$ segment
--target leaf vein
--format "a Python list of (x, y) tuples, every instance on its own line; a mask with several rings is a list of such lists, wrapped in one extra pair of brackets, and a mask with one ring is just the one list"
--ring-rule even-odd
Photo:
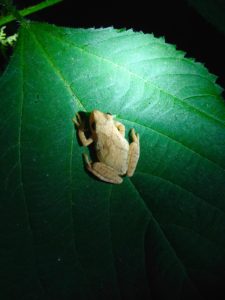
[(216, 162), (205, 156), (199, 152), (198, 152), (189, 146), (184, 144), (177, 140), (162, 132), (157, 129), (152, 128), (146, 125), (139, 123), (138, 123), (135, 121), (130, 120), (126, 119), (123, 118), (118, 115), (118, 119), (122, 120), (147, 128), (147, 130), (150, 130), (169, 139), (183, 147), (194, 154), (200, 156), (201, 159), (205, 159), (206, 160), (210, 163), (214, 164), (216, 167), (220, 169), (224, 172), (225, 172), (225, 168), (224, 170), (223, 167), (222, 167)]
[(216, 95), (208, 93), (201, 93), (203, 94), (198, 94), (190, 96), (183, 98), (181, 99), (183, 100), (192, 99), (192, 98), (207, 97), (212, 97), (218, 99), (219, 100), (221, 99), (217, 96), (219, 95)]
[[(53, 62), (50, 58), (47, 52), (44, 48), (43, 46), (38, 40), (35, 34), (32, 34), (34, 40), (40, 49), (41, 49), (44, 56), (48, 62), (55, 71), (55, 72), (63, 82), (67, 88), (68, 90), (72, 95), (73, 96), (75, 95), (77, 103), (85, 112), (86, 110), (82, 103), (79, 99), (75, 94), (71, 87), (66, 80), (60, 71)], [(69, 169), (69, 175), (71, 186), (71, 192), (70, 197), (71, 201), (71, 223), (73, 235), (72, 237), (73, 241), (74, 251), (75, 252), (81, 269), (85, 277), (86, 281), (88, 281), (82, 264), (79, 258), (78, 251), (77, 251), (75, 242), (73, 225), (74, 223), (72, 213), (72, 196), (73, 198), (72, 191), (72, 159), (73, 153), (74, 133), (74, 127), (71, 128), (73, 128), (72, 133), (71, 148), (70, 152)]]
[(113, 265), (116, 276), (116, 284), (117, 286), (119, 299), (121, 299), (120, 289), (118, 277), (118, 274), (115, 261), (115, 255), (113, 249), (112, 234), (111, 219), (110, 215), (111, 211), (111, 199), (113, 187), (113, 185), (110, 186), (110, 187), (108, 199), (108, 209), (109, 225), (109, 236), (111, 245), (111, 249), (113, 261)]
[(192, 229), (188, 227), (181, 224), (169, 223), (160, 223), (163, 228), (163, 226), (168, 227), (176, 227), (190, 231), (191, 233), (199, 236), (209, 242), (215, 247), (219, 250), (224, 250), (224, 245), (221, 244), (217, 241), (211, 239), (202, 234), (202, 233), (195, 231)]
[(153, 173), (148, 173), (140, 171), (136, 171), (136, 174), (142, 174), (146, 176), (152, 176), (160, 179), (166, 182), (167, 182), (173, 186), (184, 191), (185, 192), (193, 196), (194, 196), (194, 198), (204, 202), (207, 205), (216, 210), (224, 215), (225, 215), (225, 213), (221, 208), (216, 206), (209, 202), (205, 199), (197, 195), (191, 191), (184, 187), (174, 182), (169, 179), (159, 175), (151, 174)]
[(70, 218), (71, 222), (70, 226), (72, 233), (72, 240), (74, 251), (77, 257), (80, 268), (82, 271), (84, 275), (86, 282), (88, 282), (88, 280), (82, 264), (80, 259), (79, 258), (79, 257), (76, 245), (74, 233), (74, 228), (73, 209), (73, 202), (72, 204), (73, 196), (73, 190), (72, 186), (73, 182), (72, 167), (73, 150), (74, 142), (74, 128), (72, 129), (71, 142), (70, 154), (69, 165), (69, 170), (70, 188), (70, 212), (71, 210)]
[(46, 295), (46, 291), (43, 284), (38, 270), (37, 261), (37, 256), (34, 245), (33, 246), (34, 240), (34, 234), (32, 228), (27, 201), (27, 199), (25, 193), (23, 181), (23, 173), (21, 159), (21, 142), (22, 128), (22, 124), (24, 105), (24, 66), (25, 66), (23, 61), (24, 37), (23, 38), (21, 44), (21, 50), (20, 54), (21, 58), (21, 87), (22, 85), (21, 92), (21, 99), (19, 107), (19, 115), (18, 136), (18, 159), (19, 177), (22, 194), (23, 201), (24, 203), (24, 207), (26, 214), (26, 219), (28, 227), (30, 232), (30, 236), (32, 241), (31, 243), (33, 251), (34, 258), (34, 262), (36, 266), (36, 273), (37, 277), (40, 287)]
[[(206, 77), (201, 75), (202, 74), (188, 73), (179, 73), (173, 72), (175, 73), (162, 73), (154, 76), (150, 76), (150, 78), (151, 80), (161, 78), (159, 77), (170, 76), (185, 76), (198, 77), (207, 81), (211, 84), (214, 84), (210, 79)], [(179, 101), (183, 101), (183, 99), (177, 98), (181, 100)], [(176, 97), (175, 95), (174, 97)]]
[[(127, 73), (131, 76), (137, 78), (145, 83), (149, 84), (161, 92), (171, 97), (176, 101), (180, 103), (185, 109), (191, 111), (191, 112), (199, 115), (215, 123), (220, 125), (225, 126), (225, 124), (224, 123), (203, 111), (198, 108), (198, 109), (194, 106), (189, 103), (185, 102), (181, 99), (170, 93), (154, 83), (150, 80), (143, 77), (135, 73), (126, 67), (126, 66), (116, 63), (108, 58), (105, 57), (89, 51), (85, 48), (83, 48), (74, 43), (68, 41), (62, 40), (62, 38), (56, 34), (53, 35), (65, 43), (72, 45), (75, 48), (82, 52), (95, 57), (96, 58), (112, 65), (117, 68), (121, 69)], [(208, 77), (207, 80), (209, 80)]]
[(33, 38), (36, 44), (43, 54), (45, 58), (49, 64), (55, 72), (57, 76), (61, 79), (69, 93), (71, 94), (73, 98), (74, 98), (75, 95), (75, 98), (76, 101), (79, 107), (85, 111), (86, 111), (85, 107), (83, 105), (71, 87), (71, 86), (65, 78), (60, 70), (55, 64), (48, 54), (46, 50), (40, 42), (35, 34), (30, 31)]
[[(160, 225), (160, 224), (157, 220), (153, 215), (149, 208), (146, 204), (138, 188), (133, 181), (132, 178), (129, 178), (131, 183), (133, 187), (137, 192), (141, 200), (150, 213), (152, 217), (152, 220), (160, 230), (161, 233), (163, 237), (167, 242), (168, 246), (171, 250), (171, 251), (174, 255), (176, 257), (177, 261), (179, 264), (183, 273), (184, 277), (188, 278), (193, 287), (193, 289), (198, 291), (198, 289), (196, 288), (194, 283), (189, 275), (186, 267), (178, 255), (175, 249), (169, 239), (167, 238), (163, 229)], [(181, 293), (182, 287), (179, 288), (180, 293)], [(183, 282), (184, 284), (184, 280), (183, 278)]]

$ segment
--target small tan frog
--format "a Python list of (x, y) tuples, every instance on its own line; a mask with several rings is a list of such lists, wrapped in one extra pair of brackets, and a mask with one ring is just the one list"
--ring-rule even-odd
[(97, 177), (104, 181), (116, 184), (120, 184), (123, 180), (119, 175), (126, 175), (130, 177), (134, 174), (139, 157), (140, 150), (139, 143), (139, 135), (135, 133), (134, 129), (131, 130), (132, 143), (130, 145), (125, 138), (125, 126), (119, 122), (113, 119), (112, 115), (108, 113), (105, 113), (95, 110), (91, 113), (89, 121), (91, 134), (92, 137), (86, 138), (84, 131), (85, 131), (84, 125), (78, 112), (73, 120), (78, 129), (78, 135), (83, 146), (87, 146), (94, 142), (97, 157), (99, 161), (97, 162), (91, 162), (86, 154), (83, 155), (86, 163), (86, 168)]

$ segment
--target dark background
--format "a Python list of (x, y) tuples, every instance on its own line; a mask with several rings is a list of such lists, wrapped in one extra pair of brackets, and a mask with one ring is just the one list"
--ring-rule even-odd
[[(118, 2), (112, 1), (99, 2), (94, 0), (90, 2), (82, 0), (80, 1), (64, 0), (63, 2), (38, 12), (28, 17), (33, 20), (44, 21), (62, 26), (77, 27), (82, 27), (86, 28), (91, 27), (104, 27), (113, 26), (116, 28), (132, 28), (136, 31), (142, 31), (146, 33), (154, 33), (155, 37), (165, 36), (166, 42), (177, 45), (177, 49), (185, 51), (188, 57), (192, 57), (205, 64), (209, 71), (219, 77), (217, 82), (223, 87), (225, 87), (225, 38), (224, 34), (202, 17), (195, 9), (190, 6), (186, 0), (175, 0), (165, 1), (159, 0), (145, 2), (139, 1), (131, 1), (127, 3), (123, 1)], [(41, 1), (27, 0), (24, 1), (18, 0), (13, 1), (19, 9), (23, 8)]]

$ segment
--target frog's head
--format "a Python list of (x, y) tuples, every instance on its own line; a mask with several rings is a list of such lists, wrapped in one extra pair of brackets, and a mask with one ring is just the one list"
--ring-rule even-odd
[(97, 126), (103, 126), (107, 124), (108, 123), (113, 121), (113, 116), (109, 113), (104, 113), (100, 111), (96, 110), (92, 111), (91, 113), (89, 121), (90, 123), (90, 128), (92, 132), (95, 132)]

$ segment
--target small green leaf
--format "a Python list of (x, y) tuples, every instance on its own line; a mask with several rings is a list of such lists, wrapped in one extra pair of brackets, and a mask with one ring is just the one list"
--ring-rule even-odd
[[(36, 23), (29, 23), (20, 29), (18, 42), (8, 67), (0, 81), (0, 126), (1, 130), (0, 211), (0, 266), (1, 270), (0, 295), (2, 299), (185, 299), (209, 299), (218, 291), (224, 293), (225, 263), (225, 106), (220, 94), (222, 90), (215, 83), (215, 76), (209, 74), (206, 68), (190, 59), (185, 58), (183, 53), (152, 35), (110, 28), (104, 29), (71, 29)], [(121, 185), (112, 185), (98, 180), (85, 171), (81, 154), (88, 151), (79, 145), (72, 119), (77, 111), (91, 112), (94, 108), (115, 114), (118, 120), (126, 125), (127, 133), (132, 127), (140, 134), (141, 154), (137, 169), (133, 177), (125, 178)]]

